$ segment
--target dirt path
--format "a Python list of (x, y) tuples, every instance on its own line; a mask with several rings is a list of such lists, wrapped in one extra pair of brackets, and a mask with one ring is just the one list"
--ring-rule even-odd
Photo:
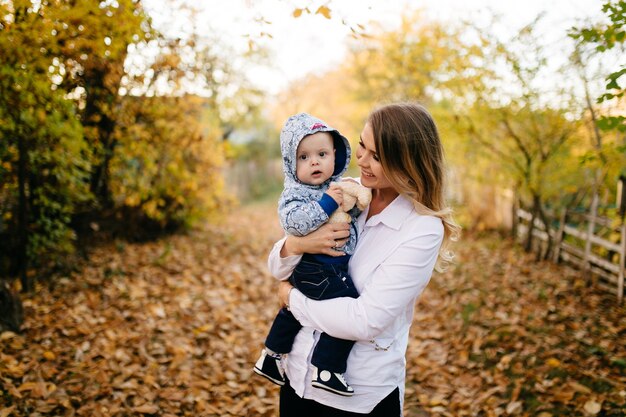
[[(79, 274), (55, 281), (54, 288), (40, 287), (35, 295), (25, 301), (27, 320), (23, 334), (4, 333), (0, 335), (0, 416), (126, 416), (130, 415), (181, 416), (276, 416), (277, 388), (250, 372), (277, 306), (273, 281), (266, 271), (265, 260), (272, 243), (281, 235), (273, 203), (239, 209), (219, 225), (147, 244), (116, 243), (96, 250)], [(406, 416), (471, 416), (526, 415), (531, 416), (626, 415), (626, 316), (624, 308), (617, 308), (613, 297), (593, 289), (575, 271), (546, 264), (537, 264), (509, 243), (494, 235), (481, 237), (467, 236), (458, 247), (458, 264), (445, 274), (436, 274), (420, 301), (408, 353)]]

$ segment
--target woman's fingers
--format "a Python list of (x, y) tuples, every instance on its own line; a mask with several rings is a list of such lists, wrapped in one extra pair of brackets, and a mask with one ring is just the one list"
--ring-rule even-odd
[(345, 255), (345, 253), (342, 249), (346, 242), (349, 235), (349, 227), (350, 227), (348, 223), (335, 223), (328, 225), (329, 234), (328, 234), (329, 238), (327, 242), (327, 246), (325, 248), (324, 253), (334, 257), (337, 257)]
[(333, 232), (333, 238), (336, 242), (337, 241), (343, 240), (342, 244), (345, 244), (345, 242), (349, 236), (350, 232), (348, 223), (339, 223), (334, 227)]

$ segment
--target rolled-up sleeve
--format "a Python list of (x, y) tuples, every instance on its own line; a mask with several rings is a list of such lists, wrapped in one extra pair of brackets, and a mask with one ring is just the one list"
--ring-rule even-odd
[(369, 340), (380, 335), (395, 319), (407, 309), (423, 291), (430, 279), (437, 259), (443, 233), (433, 232), (414, 237), (404, 242), (376, 268), (371, 279), (357, 299), (341, 298), (319, 301), (309, 299), (296, 289), (290, 292), (290, 310), (303, 326), (313, 327), (338, 338), (350, 340)]
[(281, 258), (280, 253), (287, 237), (285, 236), (274, 245), (268, 257), (268, 267), (271, 274), (278, 280), (288, 280), (294, 269), (301, 259), (303, 255), (297, 255)]

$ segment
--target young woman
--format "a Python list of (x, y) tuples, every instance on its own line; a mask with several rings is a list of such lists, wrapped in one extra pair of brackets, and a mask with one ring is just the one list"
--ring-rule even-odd
[[(333, 416), (401, 416), (405, 384), (406, 351), (415, 302), (426, 286), (436, 265), (441, 267), (452, 258), (446, 249), (450, 240), (458, 235), (459, 228), (452, 219), (444, 198), (445, 167), (443, 150), (434, 121), (426, 109), (419, 105), (408, 103), (398, 103), (381, 107), (371, 113), (363, 129), (356, 154), (361, 172), (360, 183), (372, 189), (372, 203), (358, 218), (358, 243), (348, 267), (359, 294), (357, 299), (347, 297), (321, 301), (309, 299), (285, 281), (304, 253), (320, 253), (336, 256), (342, 254), (335, 249), (343, 245), (348, 234), (348, 225), (329, 224), (304, 237), (288, 236), (277, 242), (270, 254), (268, 264), (273, 275), (280, 280), (279, 297), (303, 326), (286, 360), (288, 383), (280, 389), (280, 417)], [(355, 391), (352, 397), (342, 397), (311, 387), (311, 380), (316, 371), (308, 359), (321, 332), (343, 339), (357, 341), (349, 354), (346, 378)]]

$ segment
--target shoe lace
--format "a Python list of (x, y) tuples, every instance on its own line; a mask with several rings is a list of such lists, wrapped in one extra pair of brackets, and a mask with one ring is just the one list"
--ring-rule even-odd
[(335, 373), (336, 377), (346, 386), (348, 386), (348, 384), (343, 375), (344, 374), (339, 373)]

